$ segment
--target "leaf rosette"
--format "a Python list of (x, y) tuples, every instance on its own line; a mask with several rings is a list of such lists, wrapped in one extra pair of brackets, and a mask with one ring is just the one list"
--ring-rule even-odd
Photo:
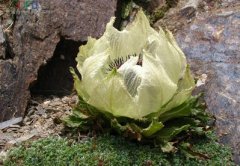
[(192, 117), (201, 114), (203, 115), (201, 106), (197, 102), (197, 97), (191, 97), (191, 93), (195, 86), (194, 80), (191, 74), (184, 54), (177, 44), (171, 32), (161, 28), (158, 32), (151, 27), (147, 18), (141, 10), (137, 14), (134, 21), (121, 31), (118, 30), (112, 26), (116, 18), (112, 18), (106, 27), (105, 33), (98, 39), (89, 37), (87, 44), (80, 47), (80, 51), (77, 57), (77, 70), (81, 74), (81, 78), (71, 69), (74, 79), (75, 88), (78, 94), (80, 101), (73, 111), (73, 115), (66, 119), (68, 126), (79, 127), (85, 130), (90, 128), (95, 124), (100, 124), (116, 131), (140, 140), (147, 138), (158, 140), (162, 142), (171, 141), (174, 136), (195, 126), (199, 125), (198, 121)]

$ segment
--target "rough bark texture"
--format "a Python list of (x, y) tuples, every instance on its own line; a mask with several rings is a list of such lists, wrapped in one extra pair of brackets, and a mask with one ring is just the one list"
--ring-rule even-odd
[(195, 75), (208, 74), (207, 83), (203, 88), (205, 92), (205, 99), (208, 109), (216, 118), (216, 124), (217, 132), (220, 138), (221, 142), (231, 145), (234, 150), (234, 158), (237, 163), (240, 163), (240, 89), (240, 38), (240, 2), (237, 0), (225, 0), (221, 1), (201, 1), (205, 3), (201, 4), (190, 13), (184, 11), (183, 5), (170, 14), (166, 17), (164, 23), (173, 30), (174, 30), (179, 44), (185, 53)]
[(9, 46), (12, 51), (11, 58), (6, 58), (1, 55), (0, 56), (0, 122), (10, 119), (14, 117), (19, 117), (23, 116), (29, 99), (30, 97), (29, 86), (37, 77), (38, 68), (43, 65), (52, 57), (57, 44), (60, 40), (60, 37), (75, 41), (85, 41), (88, 36), (99, 37), (104, 32), (106, 23), (108, 22), (111, 16), (114, 16), (117, 5), (117, 0), (73, 0), (69, 1), (63, 0), (39, 0), (39, 9), (22, 9), (18, 11), (17, 18), (13, 31), (13, 36), (8, 37)]

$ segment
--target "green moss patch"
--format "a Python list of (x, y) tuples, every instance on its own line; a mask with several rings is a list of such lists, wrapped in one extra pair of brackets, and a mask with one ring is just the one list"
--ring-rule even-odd
[(88, 138), (77, 142), (66, 139), (53, 137), (38, 140), (31, 143), (25, 143), (18, 147), (13, 149), (9, 152), (8, 156), (4, 163), (5, 166), (55, 166), (64, 166), (69, 165), (73, 166), (82, 165), (80, 166), (89, 165), (107, 165), (105, 166), (128, 165), (185, 165), (193, 166), (200, 165), (234, 165), (231, 159), (231, 152), (229, 148), (223, 146), (216, 142), (216, 139), (213, 133), (209, 133), (207, 137), (201, 138), (195, 138), (190, 141), (193, 146), (191, 148), (209, 157), (209, 159), (197, 159), (185, 154), (183, 150), (181, 150), (174, 154), (163, 153), (159, 148), (148, 145), (144, 145), (134, 142), (130, 142), (122, 138), (110, 135), (103, 135), (96, 138)]

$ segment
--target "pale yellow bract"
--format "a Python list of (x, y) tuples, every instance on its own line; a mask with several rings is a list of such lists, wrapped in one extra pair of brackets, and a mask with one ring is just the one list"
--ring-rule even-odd
[(80, 51), (76, 59), (78, 63), (77, 68), (81, 74), (82, 79), (75, 78), (75, 87), (79, 95), (87, 103), (95, 107), (101, 111), (110, 113), (117, 117), (126, 117), (136, 119), (141, 119), (149, 114), (156, 113), (159, 115), (181, 104), (189, 98), (195, 85), (186, 62), (186, 58), (174, 39), (173, 35), (169, 31), (165, 31), (160, 28), (159, 33), (151, 27), (148, 20), (142, 11), (139, 11), (134, 21), (122, 31), (119, 31), (113, 27), (114, 19), (113, 17), (106, 26), (106, 30), (102, 37), (98, 39), (89, 38), (87, 44), (80, 47)]

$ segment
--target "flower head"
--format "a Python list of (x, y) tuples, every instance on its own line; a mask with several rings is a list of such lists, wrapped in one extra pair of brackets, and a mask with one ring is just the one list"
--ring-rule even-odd
[(187, 66), (186, 59), (183, 53), (175, 41), (171, 32), (162, 30), (158, 32), (151, 27), (148, 20), (142, 11), (139, 11), (134, 21), (122, 31), (113, 28), (114, 18), (107, 24), (105, 33), (97, 40), (89, 37), (87, 44), (80, 47), (80, 51), (76, 59), (78, 63), (77, 68), (82, 76), (81, 80), (75, 77), (75, 87), (80, 97), (87, 103), (95, 107), (100, 111), (109, 113), (117, 117), (126, 117), (136, 119), (141, 119), (146, 116), (155, 113), (159, 116), (163, 113), (168, 111), (175, 107), (179, 106), (189, 98), (194, 87), (194, 81)]

